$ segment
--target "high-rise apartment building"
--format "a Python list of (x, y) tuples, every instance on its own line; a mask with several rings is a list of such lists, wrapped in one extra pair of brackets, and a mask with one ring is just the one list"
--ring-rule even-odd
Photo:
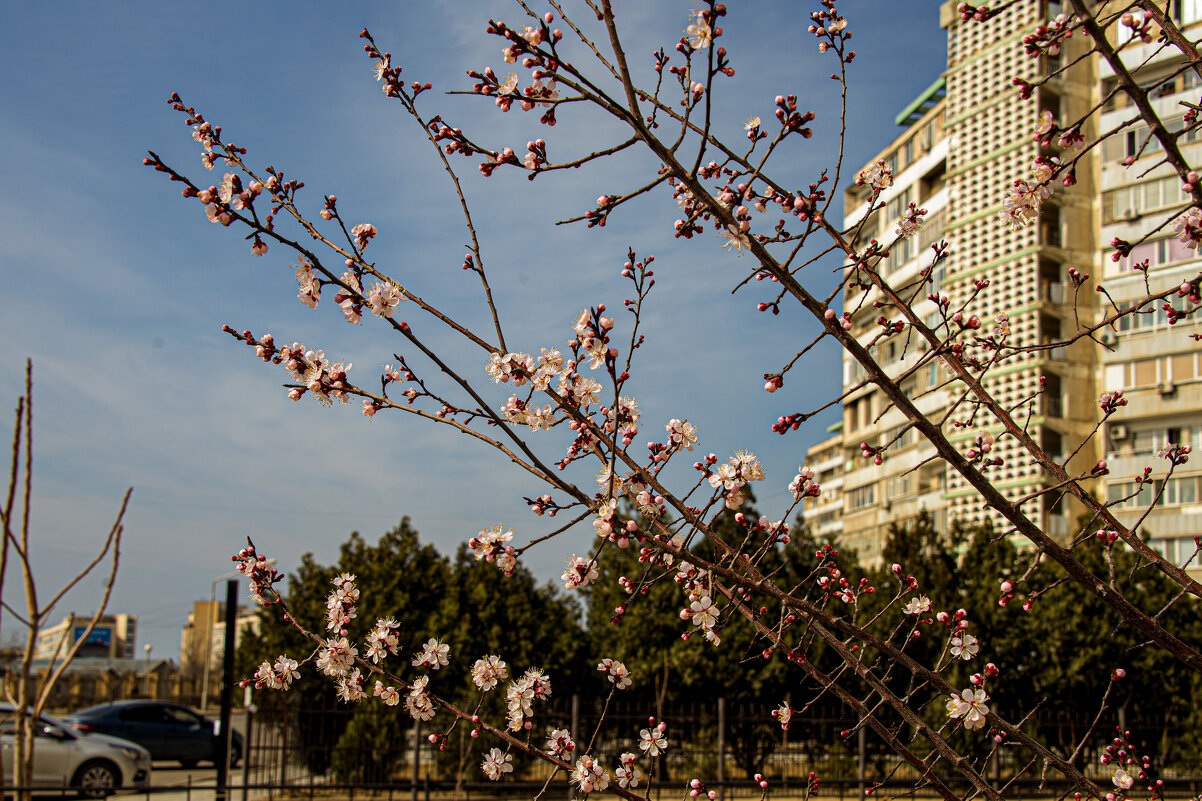
[[(894, 184), (879, 195), (886, 208), (865, 220), (870, 190), (862, 185), (845, 192), (845, 227), (856, 232), (857, 247), (894, 241), (898, 221), (912, 201), (928, 211), (918, 235), (897, 241), (876, 268), (895, 289), (915, 284), (932, 261), (931, 242), (948, 241), (951, 254), (934, 270), (933, 286), (959, 308), (978, 291), (978, 280), (990, 283), (970, 304), (987, 332), (998, 312), (1007, 315), (1011, 344), (1050, 345), (1076, 333), (1078, 320), (1093, 323), (1102, 311), (1092, 283), (1078, 294), (1067, 277), (1071, 267), (1102, 281), (1119, 304), (1145, 296), (1142, 274), (1130, 269), (1131, 262), (1150, 258), (1153, 289), (1165, 288), (1197, 273), (1199, 262), (1166, 231), (1117, 263), (1104, 247), (1115, 235), (1134, 241), (1187, 202), (1179, 181), (1165, 165), (1149, 171), (1119, 165), (1129, 154), (1155, 164), (1155, 151), (1137, 152), (1144, 139), (1137, 127), (1078, 163), (1075, 186), (1059, 190), (1042, 205), (1039, 221), (1013, 228), (999, 213), (1012, 180), (1027, 177), (1036, 155), (1060, 155), (1058, 148), (1042, 148), (1033, 134), (1046, 111), (1061, 124), (1081, 118), (1107, 95), (1115, 78), (1077, 36), (1054, 58), (1025, 56), (1020, 37), (1064, 9), (1052, 0), (1020, 0), (986, 23), (962, 22), (951, 1), (941, 9), (948, 47), (947, 72), (896, 118), (902, 132), (870, 163), (882, 160), (892, 169)], [(1182, 322), (1171, 328), (1164, 313), (1151, 310), (1102, 339), (1110, 350), (1086, 338), (1067, 346), (1042, 348), (989, 370), (984, 386), (1003, 406), (1023, 409), (1017, 416), (1047, 453), (1069, 461), (1069, 474), (1086, 470), (1104, 456), (1110, 457), (1109, 485), (1098, 488), (1115, 499), (1135, 490), (1131, 481), (1164, 440), (1202, 446), (1202, 364)], [(925, 510), (943, 531), (955, 519), (974, 524), (990, 516), (979, 497), (889, 405), (853, 359), (844, 355), (844, 421), (837, 435), (812, 447), (807, 463), (830, 465), (834, 452), (842, 452), (840, 521), (833, 520), (831, 498), (806, 504), (806, 519), (874, 563), (891, 524), (903, 525)], [(844, 299), (856, 335), (929, 419), (943, 419), (955, 399), (943, 385), (948, 378), (936, 362), (919, 363), (926, 344), (901, 336), (879, 339), (878, 316), (897, 316), (872, 305), (881, 295), (850, 287)], [(1202, 526), (1199, 473), (1180, 469), (1164, 485), (1163, 506), (1146, 523), (1155, 547), (1182, 562)], [(1140, 64), (1140, 83), (1158, 88), (1157, 110), (1180, 129), (1179, 103), (1199, 82), (1170, 48), (1149, 59), (1151, 45), (1131, 49), (1127, 63)], [(1033, 496), (1049, 484), (1047, 475), (1006, 437), (993, 450), (1005, 463), (989, 470), (994, 481), (1011, 499)], [(1065, 537), (1082, 509), (1076, 501), (1049, 494), (1025, 506), (1053, 536)], [(1097, 393), (1121, 387), (1131, 402), (1091, 439), (1099, 418)], [(1115, 99), (1084, 133), (1088, 139), (1134, 114)], [(964, 445), (979, 433), (999, 434), (1002, 429), (985, 424), (954, 430), (948, 422), (952, 442)], [(938, 317), (927, 286), (917, 293), (914, 311), (931, 323)], [(1202, 18), (1202, 3), (1172, 4), (1186, 28)], [(1161, 484), (1155, 484), (1116, 512), (1132, 518)], [(889, 447), (882, 465), (860, 457), (860, 444)], [(1022, 99), (1010, 80), (1016, 76), (1037, 86), (1031, 99)], [(949, 419), (965, 420), (969, 409), (961, 405)]]
[[(181, 632), (181, 668), (186, 671), (202, 672), (207, 661), (210, 670), (220, 670), (224, 653), (226, 637), (225, 612), (225, 603), (221, 601), (196, 601)], [(243, 633), (248, 630), (254, 634), (259, 633), (259, 618), (256, 608), (244, 608), (239, 606), (236, 610), (234, 647), (239, 645)]]
[[(1202, 372), (1198, 343), (1189, 334), (1201, 332), (1194, 317), (1171, 324), (1159, 303), (1143, 306), (1141, 312), (1122, 319), (1101, 350), (1100, 391), (1122, 389), (1128, 401), (1106, 424), (1105, 452), (1110, 470), (1108, 495), (1121, 522), (1133, 525), (1158, 493), (1161, 499), (1141, 528), (1152, 535), (1150, 545), (1181, 565), (1195, 553), (1194, 537), (1202, 532)], [(1168, 216), (1187, 207), (1189, 200), (1175, 171), (1161, 162), (1162, 151), (1154, 138), (1146, 144), (1147, 126), (1137, 125), (1107, 142), (1095, 163), (1100, 179), (1099, 241), (1105, 248), (1116, 236), (1134, 243), (1162, 224)], [(1198, 251), (1185, 248), (1168, 226), (1115, 262), (1110, 249), (1102, 250), (1096, 267), (1116, 305), (1126, 309), (1148, 295), (1143, 272), (1132, 268), (1147, 260), (1147, 282), (1153, 292), (1163, 291), (1197, 275), (1202, 263)], [(1197, 104), (1202, 81), (1175, 49), (1136, 43), (1125, 51), (1124, 63), (1141, 66), (1135, 77), (1151, 93), (1152, 106), (1171, 131), (1184, 128), (1182, 100)], [(1099, 123), (1104, 131), (1135, 117), (1122, 92), (1110, 97), (1117, 79), (1104, 61), (1098, 67), (1100, 102), (1107, 99)], [(1191, 41), (1202, 33), (1202, 2), (1172, 3), (1172, 8)], [(1167, 477), (1167, 462), (1154, 456), (1158, 447), (1166, 442), (1192, 445), (1196, 454)], [(1177, 141), (1189, 164), (1202, 164), (1202, 133), (1191, 131)], [(1151, 465), (1155, 479), (1127, 501), (1136, 491), (1134, 476)], [(1131, 169), (1121, 165), (1127, 157), (1135, 159)], [(1202, 569), (1196, 558), (1190, 567)]]

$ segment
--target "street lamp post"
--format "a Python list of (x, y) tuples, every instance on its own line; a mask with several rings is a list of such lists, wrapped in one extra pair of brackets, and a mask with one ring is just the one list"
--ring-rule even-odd
[[(210, 669), (212, 654), (212, 645), (216, 621), (216, 586), (222, 581), (240, 576), (240, 571), (233, 571), (222, 575), (212, 580), (211, 585), (207, 618), (208, 626), (205, 647), (205, 654), (203, 670), (202, 691), (200, 707), (202, 713), (206, 711), (209, 692)], [(267, 559), (267, 566), (275, 565), (276, 559)], [(226, 631), (225, 637), (231, 636), (231, 632)]]
[(144, 646), (144, 651), (146, 664), (145, 671), (145, 694), (148, 698), (150, 695), (150, 657), (152, 649), (152, 645), (147, 642)]
[[(210, 673), (210, 666), (212, 654), (212, 643), (215, 631), (216, 617), (216, 587), (221, 581), (236, 577), (241, 574), (237, 571), (233, 571), (222, 575), (212, 580), (207, 615), (207, 630), (203, 671), (201, 705), (201, 713), (206, 712), (209, 689)], [(230, 636), (228, 631), (225, 636)]]

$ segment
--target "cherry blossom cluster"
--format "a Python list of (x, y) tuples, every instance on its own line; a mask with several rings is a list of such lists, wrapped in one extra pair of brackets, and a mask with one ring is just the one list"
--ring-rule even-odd
[(669, 443), (671, 448), (692, 451), (698, 440), (695, 426), (687, 421), (674, 418), (665, 423), (665, 429), (668, 435)]
[(512, 731), (519, 731), (524, 728), (528, 729), (532, 726), (529, 719), (533, 713), (533, 703), (537, 700), (544, 700), (551, 695), (551, 680), (539, 669), (529, 668), (522, 676), (509, 684), (506, 691), (508, 712), (507, 717), (508, 728)]
[[(400, 694), (396, 687), (384, 684), (384, 682), (377, 680), (374, 685), (372, 695), (379, 698), (387, 706), (397, 706), (400, 702)], [(354, 682), (354, 684), (359, 684), (359, 682)], [(357, 692), (349, 694), (359, 694)]]
[(585, 586), (598, 577), (595, 559), (574, 554), (567, 561), (567, 565), (562, 574), (563, 585), (565, 589), (574, 590)]
[(497, 686), (500, 681), (504, 681), (508, 676), (507, 664), (496, 655), (486, 655), (474, 663), (471, 669), (471, 677), (474, 684), (482, 691), (486, 692)]
[[(556, 125), (555, 104), (559, 97), (555, 74), (559, 65), (554, 54), (555, 46), (563, 37), (562, 30), (549, 28), (555, 16), (548, 11), (534, 26), (509, 27), (502, 21), (491, 21), (485, 32), (505, 38), (509, 43), (501, 50), (504, 63), (514, 64), (520, 59), (523, 67), (530, 71), (530, 83), (519, 91), (520, 78), (511, 72), (503, 82), (497, 78), (490, 66), (481, 71), (470, 70), (467, 75), (475, 80), (473, 91), (496, 98), (496, 105), (504, 112), (510, 111), (515, 100), (525, 112), (541, 107), (546, 109), (539, 122), (551, 126)], [(496, 165), (510, 160), (500, 159), (480, 168), (485, 175), (490, 175)], [(544, 45), (549, 46), (550, 52), (540, 48)]]
[(1191, 206), (1175, 219), (1173, 225), (1179, 241), (1187, 248), (1196, 250), (1202, 242), (1202, 209), (1195, 206)]
[(436, 711), (428, 690), (429, 677), (423, 675), (414, 680), (405, 699), (406, 709), (415, 721), (426, 721), (432, 719)]
[(801, 501), (805, 498), (818, 498), (822, 492), (819, 484), (813, 480), (815, 475), (814, 471), (804, 465), (800, 465), (797, 473), (788, 486), (788, 490), (795, 501)]
[(905, 614), (918, 617), (928, 613), (932, 609), (932, 604), (929, 598), (925, 595), (920, 594), (909, 601), (903, 610)]
[[(1073, 151), (1083, 149), (1085, 142), (1084, 137), (1078, 128), (1061, 128), (1056, 122), (1055, 117), (1051, 111), (1045, 109), (1040, 115), (1038, 123), (1033, 132), (1033, 139), (1045, 148), (1050, 147), (1054, 140), (1057, 147), (1065, 151)], [(1075, 179), (1071, 170), (1066, 176), (1067, 181), (1070, 177), (1074, 183)]]
[(772, 718), (776, 720), (784, 731), (788, 731), (791, 725), (794, 714), (794, 710), (788, 701), (783, 701), (777, 709), (773, 710), (771, 714)]
[(638, 748), (649, 758), (654, 758), (665, 752), (669, 746), (666, 736), (667, 723), (663, 721), (658, 722), (652, 717), (647, 728), (640, 730)]
[(1188, 445), (1177, 444), (1170, 442), (1165, 442), (1158, 446), (1155, 453), (1155, 457), (1165, 459), (1175, 466), (1179, 466), (1188, 462), (1189, 455), (1192, 451), (1192, 447)]
[(512, 754), (502, 752), (499, 748), (493, 747), (485, 756), (481, 764), (481, 769), (490, 780), (499, 781), (504, 775), (513, 771)]
[(640, 781), (643, 777), (643, 773), (636, 765), (637, 755), (631, 752), (625, 752), (619, 756), (619, 767), (614, 771), (618, 786), (625, 789), (638, 787)]
[(366, 646), (365, 656), (371, 659), (373, 663), (378, 664), (388, 656), (395, 656), (399, 649), (399, 639), (397, 633), (399, 625), (393, 618), (379, 618), (366, 639)]
[(619, 690), (629, 687), (632, 683), (629, 670), (621, 661), (605, 658), (597, 665), (597, 669), (606, 674), (608, 680)]
[(894, 181), (891, 168), (883, 159), (877, 161), (861, 170), (856, 176), (856, 185), (867, 185), (878, 193), (892, 186)]
[(1122, 407), (1127, 405), (1128, 401), (1124, 396), (1122, 390), (1113, 390), (1100, 393), (1097, 398), (1099, 406), (1104, 415), (1108, 416), (1112, 414)]
[(413, 667), (436, 670), (449, 664), (449, 645), (441, 642), (435, 638), (430, 638), (424, 645), (421, 650), (416, 653), (412, 661)]
[(552, 729), (548, 735), (545, 746), (547, 751), (554, 756), (566, 760), (575, 749), (575, 744), (571, 737), (570, 732), (564, 729)]
[[(1150, 798), (1154, 800), (1163, 797), (1164, 782), (1160, 779), (1153, 780), (1151, 760), (1147, 755), (1141, 756), (1130, 741), (1130, 732), (1120, 728), (1116, 729), (1117, 733), (1107, 745), (1100, 756), (1100, 761), (1103, 766), (1112, 767), (1111, 781), (1116, 791), (1106, 794), (1106, 801), (1117, 801), (1127, 797), (1128, 792), (1134, 788), (1137, 780), (1144, 784)], [(1124, 671), (1115, 670), (1116, 674)]]
[(883, 464), (885, 456), (884, 447), (873, 445), (865, 441), (860, 443), (860, 452), (861, 458), (873, 460), (874, 464), (879, 465)]
[[(858, 587), (853, 585), (838, 567), (834, 561), (824, 562), (821, 569), (825, 571), (826, 575), (818, 576), (816, 580), (817, 587), (823, 594), (824, 601), (834, 598), (846, 604), (857, 604), (859, 592), (871, 594), (875, 591), (869, 584), (867, 578), (861, 578)], [(820, 551), (816, 555), (820, 559), (824, 559), (827, 555), (834, 556), (838, 553), (832, 549), (828, 551)]]
[(258, 554), (253, 543), (248, 538), (248, 545), (230, 559), (238, 563), (237, 572), (247, 577), (251, 596), (258, 604), (263, 605), (279, 602), (279, 595), (273, 586), (284, 578), (283, 573), (277, 570), (265, 556)]
[(915, 236), (920, 229), (924, 221), (924, 216), (928, 213), (927, 209), (918, 207), (914, 202), (909, 202), (907, 210), (899, 220), (895, 234), (900, 237), (907, 238)]
[(992, 333), (995, 340), (1000, 341), (1009, 336), (1011, 332), (1009, 316), (1004, 311), (997, 311), (994, 316), (994, 323)]
[(979, 653), (980, 647), (978, 639), (970, 634), (962, 633), (951, 637), (949, 651), (953, 657), (959, 658), (965, 661), (970, 661)]
[(688, 46), (695, 50), (705, 49), (710, 46), (715, 35), (714, 29), (710, 23), (710, 14), (708, 10), (703, 9), (692, 12), (692, 20), (684, 31)]
[[(823, 9), (810, 13), (812, 22), (808, 27), (808, 31), (819, 39), (818, 49), (821, 54), (832, 48), (836, 48), (846, 40), (852, 38), (852, 32), (847, 29), (847, 19), (839, 14), (835, 7), (833, 0), (823, 0)], [(849, 64), (854, 58), (854, 52), (848, 54), (846, 60)]]
[(956, 7), (957, 13), (961, 14), (961, 19), (965, 21), (970, 21), (983, 22), (989, 19), (994, 12), (987, 6), (976, 6), (966, 2), (959, 2)]
[(256, 689), (262, 689), (287, 690), (295, 679), (299, 678), (298, 663), (284, 655), (280, 655), (273, 664), (268, 661), (262, 662), (256, 671), (253, 682)]
[(706, 474), (706, 479), (714, 489), (724, 494), (726, 508), (736, 510), (742, 506), (744, 499), (742, 488), (751, 482), (764, 480), (765, 476), (761, 464), (752, 452), (740, 451), (727, 461)]
[(498, 524), (482, 530), (475, 536), (468, 540), (468, 546), (476, 556), (477, 561), (482, 560), (489, 562), (495, 562), (505, 575), (511, 576), (516, 565), (516, 551), (513, 546), (508, 544), (513, 538), (514, 534), (512, 530), (503, 531), (502, 524)]
[(326, 639), (322, 647), (318, 649), (318, 655), (316, 663), (318, 670), (328, 676), (335, 678), (347, 675), (354, 666), (355, 657), (359, 654), (357, 648), (351, 644), (346, 636)]
[[(1056, 187), (1050, 182), (1061, 165), (1059, 157), (1039, 155), (1032, 161), (1029, 179), (1016, 179), (1011, 183), (1001, 211), (997, 214), (1012, 228), (1019, 228), (1038, 219), (1042, 202), (1053, 195)], [(1071, 173), (1065, 176), (1065, 181), (1070, 181)]]
[(638, 435), (640, 414), (637, 401), (633, 398), (628, 396), (620, 396), (615, 404), (611, 407), (601, 406), (599, 410), (604, 419), (603, 428), (607, 433), (618, 435), (623, 445), (631, 445), (634, 437)]
[(983, 466), (1000, 465), (1004, 462), (1001, 457), (988, 457), (996, 441), (995, 435), (987, 431), (980, 431), (973, 437), (972, 444), (965, 452), (966, 458), (975, 463), (980, 462)]
[(985, 726), (990, 709), (986, 702), (989, 698), (984, 687), (970, 688), (963, 689), (960, 694), (950, 696), (946, 704), (946, 713), (948, 718), (962, 720), (964, 727), (971, 730), (980, 729)]
[(711, 789), (707, 789), (705, 785), (701, 780), (694, 778), (689, 781), (687, 785), (689, 798), (703, 798), (709, 801), (716, 801), (718, 794), (717, 790)]
[[(689, 622), (695, 627), (701, 630), (706, 640), (715, 646), (721, 644), (721, 638), (717, 626), (719, 610), (708, 591), (698, 582), (691, 581), (686, 582), (688, 593), (689, 606), (679, 612), (681, 619)], [(687, 631), (682, 637), (688, 639)]]
[(1141, 10), (1133, 12), (1125, 12), (1120, 18), (1120, 23), (1131, 32), (1131, 41), (1139, 41), (1145, 44), (1150, 44), (1154, 39), (1152, 28), (1152, 16)]
[(266, 362), (283, 365), (297, 384), (288, 388), (288, 398), (297, 402), (307, 393), (324, 406), (330, 406), (334, 400), (347, 404), (350, 398), (350, 385), (347, 381), (347, 373), (352, 367), (351, 363), (331, 362), (322, 350), (306, 348), (303, 344), (295, 342), (277, 348), (272, 334), (265, 334), (257, 340), (248, 329), (238, 333), (230, 325), (223, 325), (222, 330), (253, 348), (257, 356)]
[(1059, 54), (1065, 40), (1072, 37), (1074, 25), (1079, 24), (1080, 20), (1075, 17), (1071, 20), (1062, 13), (1049, 20), (1047, 24), (1037, 26), (1033, 32), (1024, 36), (1022, 41), (1026, 54), (1033, 57), (1042, 55), (1055, 57)]
[(327, 629), (346, 637), (346, 625), (357, 616), (355, 605), (360, 596), (360, 591), (355, 585), (355, 575), (344, 573), (332, 579), (334, 587), (327, 597)]
[(578, 759), (575, 766), (570, 775), (571, 782), (577, 786), (582, 793), (602, 792), (610, 785), (610, 775), (599, 762), (589, 755), (584, 755)]

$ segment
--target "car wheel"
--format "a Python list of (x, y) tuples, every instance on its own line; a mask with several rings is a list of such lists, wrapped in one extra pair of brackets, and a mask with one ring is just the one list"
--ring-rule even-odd
[(198, 764), (200, 760), (192, 759), (185, 759), (180, 761), (181, 766), (186, 769), (190, 769), (195, 768)]
[(86, 763), (78, 769), (72, 782), (72, 786), (78, 789), (81, 796), (88, 798), (103, 798), (113, 794), (120, 785), (120, 775), (117, 769), (109, 763), (96, 761)]

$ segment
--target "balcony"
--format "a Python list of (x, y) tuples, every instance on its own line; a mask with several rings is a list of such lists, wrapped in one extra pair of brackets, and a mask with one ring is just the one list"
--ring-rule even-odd
[[(1040, 396), (1040, 414), (1046, 417), (1055, 418), (1063, 418), (1065, 415), (1065, 409), (1067, 405), (1063, 395), (1051, 395), (1046, 392)], [(1049, 352), (1055, 354), (1058, 350), (1062, 357), (1064, 348)]]
[[(1060, 342), (1059, 337), (1045, 337), (1040, 344), (1048, 349), (1040, 351), (1042, 359), (1045, 359), (1060, 362), (1067, 361), (1067, 357), (1066, 348), (1062, 346), (1047, 348), (1047, 346), (1055, 345)], [(1063, 416), (1059, 414), (1055, 416)]]
[(1065, 302), (1065, 287), (1063, 283), (1045, 281), (1040, 283), (1039, 300), (1057, 305), (1063, 305)]

